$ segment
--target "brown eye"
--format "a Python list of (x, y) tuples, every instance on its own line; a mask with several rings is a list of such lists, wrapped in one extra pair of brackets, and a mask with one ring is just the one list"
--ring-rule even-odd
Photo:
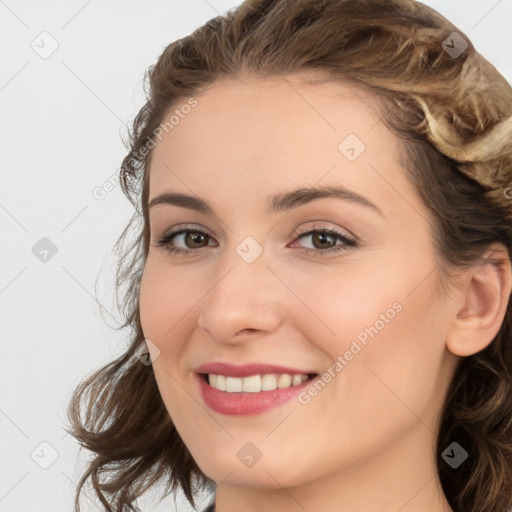
[(317, 232), (319, 233), (312, 234), (312, 238), (313, 244), (317, 249), (327, 249), (337, 244), (335, 238), (331, 235), (327, 233), (323, 232)]
[[(333, 229), (327, 228), (322, 229), (314, 229), (299, 233), (297, 240), (310, 238), (312, 247), (310, 248), (304, 248), (300, 249), (307, 254), (313, 254), (321, 256), (325, 254), (349, 250), (357, 247), (358, 245), (357, 241)], [(342, 243), (335, 243), (339, 241)]]
[(210, 235), (199, 230), (181, 228), (165, 234), (157, 241), (157, 245), (163, 247), (172, 254), (183, 255), (199, 251), (208, 245), (208, 243), (211, 239)]
[(184, 241), (186, 246), (192, 248), (197, 248), (197, 244), (201, 245), (205, 240), (208, 240), (208, 235), (205, 234), (201, 232), (186, 231), (185, 234)]

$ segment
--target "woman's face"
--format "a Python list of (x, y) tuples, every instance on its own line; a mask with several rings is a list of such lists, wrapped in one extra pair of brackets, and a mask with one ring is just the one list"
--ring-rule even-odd
[[(437, 420), (457, 358), (446, 349), (445, 338), (453, 309), (439, 286), (427, 211), (397, 161), (398, 140), (384, 126), (369, 96), (352, 86), (339, 84), (306, 85), (290, 78), (217, 81), (202, 94), (173, 108), (174, 119), (154, 150), (150, 173), (149, 203), (165, 193), (192, 196), (195, 200), (155, 201), (150, 210), (151, 243), (140, 289), (140, 321), (154, 359), (153, 368), (165, 406), (188, 449), (204, 473), (217, 482), (264, 487), (293, 486), (349, 471), (407, 460), (433, 461)], [(188, 229), (167, 239), (167, 246), (157, 245), (162, 236)], [(206, 373), (218, 374), (213, 387), (207, 383)], [(323, 189), (339, 190), (329, 197)], [(197, 207), (200, 200), (211, 210)], [(189, 253), (171, 253), (171, 248)]]

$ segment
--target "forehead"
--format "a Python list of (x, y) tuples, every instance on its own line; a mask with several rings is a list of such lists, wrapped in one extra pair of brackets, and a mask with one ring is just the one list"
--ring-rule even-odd
[(290, 188), (293, 184), (310, 187), (322, 179), (322, 184), (341, 183), (365, 188), (376, 179), (375, 166), (386, 172), (398, 172), (398, 164), (395, 156), (398, 140), (380, 121), (383, 112), (382, 105), (376, 97), (357, 87), (344, 82), (305, 83), (303, 79), (311, 79), (311, 73), (271, 78), (219, 79), (195, 96), (195, 107), (179, 109), (190, 103), (189, 97), (175, 103), (164, 118), (164, 123), (173, 113), (177, 121), (162, 137), (153, 151), (150, 174), (150, 197), (169, 188), (190, 188), (210, 193), (209, 187), (241, 192), (242, 184), (251, 191), (259, 190), (270, 195), (275, 187)]
[[(312, 79), (309, 73), (264, 79), (248, 78), (243, 79), (223, 78), (212, 83), (199, 94), (194, 96), (195, 107), (189, 108), (190, 98), (183, 98), (170, 108), (163, 122), (173, 116), (173, 124), (166, 139), (173, 139), (176, 147), (184, 150), (200, 142), (205, 150), (211, 140), (212, 145), (227, 134), (248, 146), (256, 144), (258, 138), (271, 143), (277, 134), (279, 143), (305, 136), (317, 142), (319, 137), (335, 141), (347, 131), (355, 133), (362, 139), (368, 138), (366, 132), (378, 122), (382, 114), (382, 105), (376, 96), (350, 84), (342, 82), (304, 83), (305, 79)], [(159, 145), (161, 150), (166, 146), (165, 142)], [(218, 145), (219, 152), (226, 145)], [(155, 150), (155, 159), (161, 151)], [(188, 112), (179, 115), (181, 110)]]

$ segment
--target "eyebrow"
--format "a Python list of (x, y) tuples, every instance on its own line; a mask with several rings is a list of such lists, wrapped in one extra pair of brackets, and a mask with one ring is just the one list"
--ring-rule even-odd
[[(271, 195), (268, 200), (267, 213), (276, 213), (292, 209), (322, 198), (336, 198), (356, 203), (362, 205), (371, 209), (382, 216), (384, 215), (381, 209), (367, 198), (341, 186), (323, 186), (325, 187), (305, 188), (301, 188), (294, 190)], [(202, 213), (211, 214), (213, 210), (207, 201), (197, 197), (176, 192), (167, 192), (153, 198), (147, 206), (150, 208), (159, 204), (165, 204), (177, 206), (197, 211)]]

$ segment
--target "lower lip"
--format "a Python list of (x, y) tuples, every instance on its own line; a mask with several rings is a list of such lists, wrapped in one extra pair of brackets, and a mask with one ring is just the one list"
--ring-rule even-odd
[(255, 393), (227, 392), (218, 390), (210, 386), (201, 375), (197, 375), (201, 394), (204, 401), (209, 408), (218, 413), (228, 415), (254, 415), (264, 413), (288, 402), (297, 396), (305, 387), (311, 385), (312, 379), (308, 380), (298, 385), (287, 388)]

